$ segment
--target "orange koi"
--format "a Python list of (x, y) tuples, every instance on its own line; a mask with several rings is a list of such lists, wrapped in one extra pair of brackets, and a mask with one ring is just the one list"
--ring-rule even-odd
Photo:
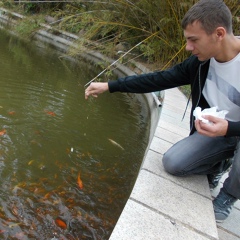
[(1, 132), (0, 130), (0, 136), (4, 136), (2, 135), (6, 134), (6, 130), (4, 128)]
[(28, 163), (28, 165), (31, 165), (34, 161), (35, 160), (30, 160)]
[(80, 173), (78, 173), (78, 175), (77, 182), (80, 189), (83, 189), (83, 183), (80, 177)]
[(45, 110), (45, 114), (46, 112), (47, 114), (52, 116), (56, 116), (56, 114), (54, 112)]
[(9, 115), (13, 115), (17, 112), (13, 111), (9, 111), (8, 113)]
[(60, 218), (58, 216), (55, 220), (55, 222), (57, 225), (58, 226), (63, 229), (66, 229), (67, 228), (67, 224)]
[(48, 193), (47, 192), (44, 196), (44, 199), (46, 199), (50, 197), (51, 196), (51, 192)]

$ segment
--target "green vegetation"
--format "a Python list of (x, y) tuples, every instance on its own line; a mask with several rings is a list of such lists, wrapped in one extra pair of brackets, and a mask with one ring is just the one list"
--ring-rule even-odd
[(160, 0), (156, 1), (148, 0), (133, 1), (119, 0), (113, 0), (109, 1), (91, 1), (90, 3), (74, 4), (66, 4), (65, 8), (56, 12), (54, 16), (59, 19), (59, 27), (64, 30), (73, 32), (82, 36), (79, 42), (79, 46), (83, 45), (95, 50), (100, 51), (109, 56), (115, 58), (127, 51), (131, 48), (131, 54), (125, 56), (125, 61), (128, 61), (130, 57), (150, 64), (154, 64), (154, 68), (158, 69), (164, 67), (165, 64), (169, 64), (180, 61), (186, 57), (188, 53), (184, 49), (185, 42), (180, 24), (181, 19), (184, 14), (191, 5), (193, 1), (182, 4), (177, 1), (164, 1)]
[[(185, 0), (184, 2), (177, 0), (134, 0), (130, 1), (126, 0), (110, 0), (80, 1), (65, 3), (18, 3), (8, 0), (4, 0), (1, 5), (21, 12), (28, 15), (32, 21), (26, 20), (18, 26), (18, 31), (27, 35), (39, 27), (39, 22), (42, 22), (43, 16), (48, 16), (54, 19), (50, 24), (54, 28), (71, 32), (80, 36), (78, 43), (79, 47), (78, 50), (72, 50), (69, 54), (73, 55), (77, 54), (83, 50), (83, 46), (95, 50), (99, 51), (110, 57), (117, 59), (120, 57), (121, 63), (127, 63), (131, 59), (146, 63), (153, 70), (166, 68), (185, 59), (190, 54), (185, 51), (185, 41), (180, 24), (182, 18), (185, 13), (197, 0)], [(234, 15), (233, 21), (235, 34), (240, 36), (240, 7), (239, 0), (225, 0)], [(129, 53), (124, 55), (125, 51)], [(40, 16), (38, 20), (35, 19)]]
[[(109, 56), (118, 58), (120, 54), (131, 49), (131, 54), (126, 55), (127, 60), (131, 57), (152, 64), (154, 63), (153, 68), (157, 69), (166, 67), (183, 60), (188, 54), (185, 50), (185, 41), (180, 24), (182, 18), (185, 13), (197, 0), (186, 0), (183, 2), (176, 0), (158, 0), (154, 1), (150, 0), (136, 0), (130, 1), (126, 0), (90, 1), (80, 1), (65, 3), (36, 3), (32, 2), (26, 3), (16, 3), (9, 1), (2, 1), (2, 5), (22, 12), (31, 16), (31, 20), (24, 20), (18, 27), (18, 31), (23, 34), (30, 33), (39, 27), (39, 22), (42, 22), (43, 15), (49, 15), (57, 21), (51, 25), (56, 28), (74, 33), (80, 35), (79, 48), (81, 50), (81, 46), (86, 46), (89, 48), (100, 51)], [(240, 9), (239, 0), (227, 0), (226, 2), (233, 13), (234, 17), (234, 27), (236, 34), (240, 35), (239, 23)], [(41, 20), (37, 20), (36, 14), (40, 17)], [(70, 54), (77, 54), (75, 51)]]
[(16, 25), (15, 30), (15, 31), (23, 37), (27, 38), (31, 37), (31, 35), (35, 33), (35, 31), (39, 29), (40, 27), (40, 23), (43, 22), (43, 19), (38, 16), (38, 17), (25, 18), (20, 21), (19, 24)]

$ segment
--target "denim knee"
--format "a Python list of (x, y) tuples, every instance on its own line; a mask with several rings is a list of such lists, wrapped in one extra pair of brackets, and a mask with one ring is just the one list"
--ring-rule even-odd
[(163, 166), (166, 172), (167, 172), (172, 175), (179, 176), (183, 175), (181, 165), (179, 165), (177, 160), (175, 159), (174, 159), (166, 153), (163, 156), (162, 160)]

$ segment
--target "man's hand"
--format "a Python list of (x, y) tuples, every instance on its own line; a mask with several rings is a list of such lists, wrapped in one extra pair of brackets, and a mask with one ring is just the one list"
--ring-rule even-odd
[(195, 126), (198, 132), (199, 133), (203, 135), (211, 137), (224, 136), (226, 135), (228, 127), (228, 122), (227, 120), (216, 117), (209, 115), (205, 115), (207, 116), (203, 116), (203, 118), (208, 120), (211, 122), (210, 124), (206, 123), (204, 123), (200, 120), (195, 120)]
[(88, 99), (89, 96), (98, 97), (98, 95), (108, 90), (109, 89), (108, 87), (108, 83), (106, 82), (93, 82), (86, 88), (85, 93), (85, 99)]

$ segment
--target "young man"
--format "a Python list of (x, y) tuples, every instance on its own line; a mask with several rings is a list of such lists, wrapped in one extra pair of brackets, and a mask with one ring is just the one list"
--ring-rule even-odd
[[(216, 219), (219, 223), (227, 218), (231, 210), (233, 205), (240, 197), (240, 146), (239, 142), (240, 132), (240, 39), (233, 35), (232, 26), (232, 16), (229, 9), (222, 0), (201, 0), (191, 7), (184, 17), (182, 25), (187, 43), (186, 50), (191, 51), (192, 56), (168, 70), (134, 76), (130, 76), (105, 83), (91, 83), (89, 87), (85, 90), (85, 98), (92, 96), (96, 97), (105, 91), (118, 92), (144, 93), (157, 91), (190, 84), (191, 88), (191, 94), (192, 106), (190, 128), (190, 135), (174, 145), (163, 155), (163, 164), (166, 171), (177, 176), (184, 176), (192, 174), (207, 174), (209, 183), (211, 188), (216, 187), (222, 175), (232, 166), (229, 176), (225, 181), (218, 195), (213, 202), (214, 210)], [(229, 111), (224, 119), (208, 115), (203, 117), (208, 120), (213, 124), (207, 124), (199, 120), (193, 120), (193, 112), (196, 107), (203, 109), (216, 106), (221, 110)]]

